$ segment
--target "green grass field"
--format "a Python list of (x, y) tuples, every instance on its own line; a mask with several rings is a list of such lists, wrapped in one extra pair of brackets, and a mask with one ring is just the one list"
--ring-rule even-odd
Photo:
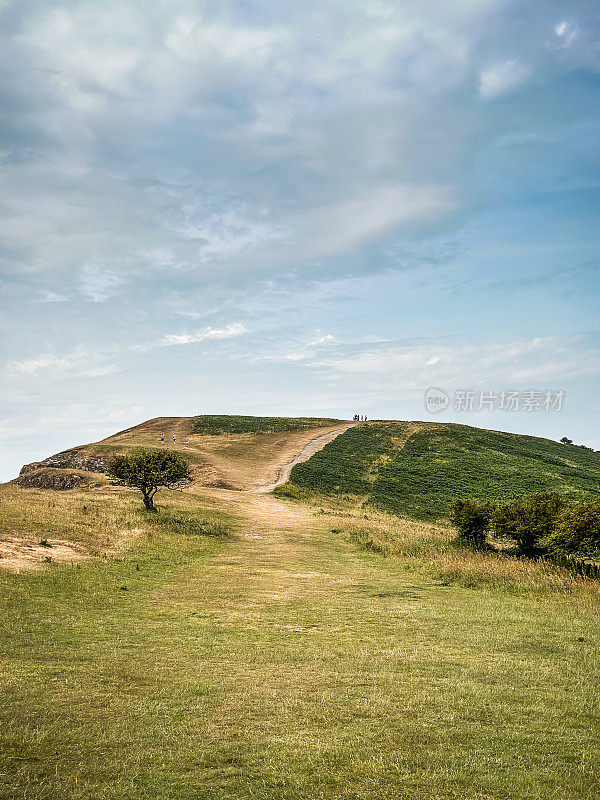
[(483, 430), (455, 424), (429, 425), (398, 444), (393, 440), (402, 435), (406, 423), (371, 423), (348, 430), (307, 462), (294, 467), (289, 481), (295, 486), (327, 494), (353, 494), (363, 496), (372, 505), (383, 510), (420, 519), (431, 520), (446, 518), (454, 499), (471, 497), (483, 500), (505, 501), (517, 495), (545, 491), (557, 491), (572, 499), (600, 496), (600, 454), (574, 446), (567, 446), (541, 438)]
[(326, 418), (300, 418), (266, 417), (226, 415), (202, 415), (194, 418), (193, 434), (217, 435), (225, 433), (240, 434), (248, 433), (252, 434), (273, 433), (297, 431), (326, 426), (334, 425), (341, 420)]
[[(0, 799), (5, 800), (549, 800), (592, 800), (600, 795), (600, 662), (600, 583), (546, 563), (457, 548), (450, 527), (391, 514), (363, 502), (397, 458), (411, 423), (353, 427), (303, 466), (319, 492), (306, 488), (301, 503), (261, 493), (194, 486), (183, 492), (159, 492), (154, 516), (143, 509), (140, 494), (113, 487), (58, 492), (0, 485), (0, 530), (37, 559), (17, 573), (0, 568)], [(74, 563), (59, 563), (60, 542), (72, 542)], [(531, 445), (535, 465), (544, 462)]]
[[(384, 514), (310, 508), (268, 497), (233, 497), (224, 522), (237, 532), (229, 537), (200, 536), (157, 527), (121, 556), (74, 566), (52, 566), (33, 574), (0, 573), (2, 601), (0, 740), (0, 796), (4, 798), (95, 800), (234, 800), (418, 800), (472, 798), (492, 800), (590, 800), (598, 787), (598, 593), (593, 584), (558, 570), (499, 568), (490, 556), (452, 552), (443, 529), (407, 525), (395, 531)], [(173, 513), (183, 514), (187, 505), (216, 521), (219, 511), (199, 495), (178, 499)], [(366, 535), (405, 543), (385, 558), (364, 545)]]

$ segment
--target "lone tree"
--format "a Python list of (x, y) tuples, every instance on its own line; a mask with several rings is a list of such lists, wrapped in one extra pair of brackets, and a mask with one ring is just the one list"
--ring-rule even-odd
[(153, 500), (154, 496), (160, 487), (175, 488), (177, 484), (190, 478), (188, 463), (180, 454), (151, 448), (139, 448), (126, 455), (117, 456), (112, 463), (111, 470), (112, 475), (120, 481), (137, 488), (142, 492), (144, 505), (150, 511), (156, 511)]
[(572, 440), (565, 436), (564, 436), (560, 439), (560, 443), (561, 443), (565, 445), (569, 445), (573, 444), (573, 440)]

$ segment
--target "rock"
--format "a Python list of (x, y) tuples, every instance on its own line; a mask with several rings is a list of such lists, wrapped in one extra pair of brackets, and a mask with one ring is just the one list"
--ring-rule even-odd
[(87, 456), (78, 449), (71, 449), (51, 456), (39, 462), (34, 462), (23, 466), (20, 472), (20, 477), (41, 469), (46, 468), (80, 470), (91, 472), (108, 474), (109, 470), (109, 462), (106, 457), (98, 455), (93, 455)]
[(88, 484), (87, 476), (84, 476), (79, 473), (61, 469), (44, 468), (40, 469), (34, 469), (19, 476), (15, 481), (19, 486), (27, 488), (38, 488), (60, 490), (66, 490), (76, 488), (80, 486)]

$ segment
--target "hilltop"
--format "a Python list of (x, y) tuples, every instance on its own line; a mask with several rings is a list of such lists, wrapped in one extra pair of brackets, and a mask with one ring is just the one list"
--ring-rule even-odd
[[(80, 446), (24, 467), (18, 480), (19, 485), (42, 488), (73, 488), (80, 485), (105, 485), (110, 458), (133, 447), (163, 447), (181, 452), (190, 463), (195, 486), (242, 490), (274, 489), (289, 464), (289, 483), (278, 490), (280, 496), (302, 497), (309, 491), (331, 496), (351, 496), (378, 509), (395, 514), (431, 521), (447, 519), (451, 504), (456, 498), (472, 497), (480, 500), (503, 501), (518, 495), (553, 490), (573, 500), (600, 496), (600, 453), (574, 445), (566, 445), (543, 438), (446, 423), (393, 421), (350, 422), (328, 418), (296, 418), (205, 415), (193, 417), (158, 417), (119, 432), (96, 443)], [(302, 452), (306, 457), (296, 464), (293, 460)], [(303, 452), (316, 439), (316, 445)]]

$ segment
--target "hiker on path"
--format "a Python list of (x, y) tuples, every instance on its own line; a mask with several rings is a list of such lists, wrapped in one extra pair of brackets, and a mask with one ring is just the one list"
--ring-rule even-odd
[(174, 445), (176, 441), (176, 436), (177, 435), (173, 434), (173, 441)]
[(164, 435), (162, 432), (160, 438), (161, 440), (161, 444), (164, 444)]

